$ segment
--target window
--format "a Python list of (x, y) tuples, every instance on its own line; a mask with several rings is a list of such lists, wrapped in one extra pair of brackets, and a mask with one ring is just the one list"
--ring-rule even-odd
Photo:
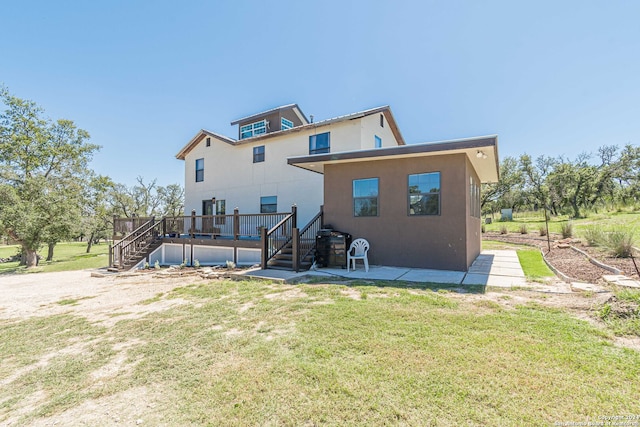
[(216, 225), (224, 225), (226, 222), (226, 218), (223, 216), (226, 215), (226, 204), (225, 200), (216, 200), (216, 214), (217, 216), (215, 221)]
[(266, 196), (260, 198), (260, 213), (276, 213), (277, 211), (277, 196)]
[(200, 158), (202, 159), (196, 159), (195, 170), (195, 180), (196, 182), (200, 182), (204, 181), (204, 158)]
[(253, 163), (255, 163), (264, 162), (265, 158), (265, 147), (263, 144), (262, 146), (258, 146), (253, 148)]
[(379, 136), (375, 135), (374, 134), (375, 148), (381, 148), (382, 146), (382, 140)]
[(212, 138), (208, 137), (206, 139), (206, 147), (210, 147), (211, 143), (211, 139)]
[(281, 117), (281, 130), (285, 130), (293, 128), (294, 126), (293, 122), (283, 117), (282, 119)]
[(440, 172), (434, 172), (432, 173), (412, 174), (408, 176), (409, 215), (440, 215)]
[(330, 152), (330, 132), (314, 135), (309, 136), (309, 155), (315, 154), (328, 153)]
[(258, 122), (242, 126), (241, 125), (240, 132), (240, 139), (244, 139), (249, 138), (256, 135), (265, 134), (267, 131), (267, 120), (263, 120)]
[(474, 217), (481, 218), (480, 199), (480, 187), (475, 181), (472, 176), (470, 179), (470, 215)]
[(354, 215), (355, 217), (366, 216), (378, 216), (378, 178), (369, 178), (367, 179), (361, 179), (353, 180), (353, 203)]
[(384, 115), (382, 114), (380, 114), (380, 126), (383, 127), (384, 127)]

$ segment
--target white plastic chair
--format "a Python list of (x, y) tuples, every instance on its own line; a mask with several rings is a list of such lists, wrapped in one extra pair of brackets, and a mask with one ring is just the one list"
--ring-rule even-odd
[(352, 261), (353, 263), (353, 270), (356, 271), (356, 260), (360, 259), (364, 261), (365, 271), (368, 272), (369, 268), (368, 259), (367, 254), (370, 247), (368, 241), (362, 238), (358, 238), (351, 243), (349, 250), (347, 254), (347, 272), (349, 272), (349, 268)]

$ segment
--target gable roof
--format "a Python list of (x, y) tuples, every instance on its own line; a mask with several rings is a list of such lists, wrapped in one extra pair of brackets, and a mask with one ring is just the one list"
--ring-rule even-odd
[(176, 158), (180, 160), (184, 160), (187, 154), (201, 141), (206, 137), (213, 137), (231, 145), (235, 145), (238, 140), (219, 134), (203, 129), (201, 129), (180, 151), (180, 152), (176, 154)]
[(466, 154), (477, 173), (481, 183), (488, 183), (497, 182), (499, 178), (497, 135), (484, 136), (427, 143), (412, 144), (395, 147), (389, 147), (305, 156), (292, 157), (287, 159), (288, 164), (319, 173), (324, 174), (324, 165), (331, 164), (346, 163), (404, 158), (410, 158), (462, 153)]
[(232, 121), (231, 124), (232, 126), (243, 122), (246, 122), (284, 110), (293, 110), (300, 119), (303, 124), (309, 123), (309, 121), (301, 110), (298, 105), (294, 103), (295, 104), (289, 104), (273, 108), (269, 110), (258, 113), (245, 117)]
[[(285, 130), (276, 131), (240, 140), (235, 139), (203, 129), (184, 146), (176, 156), (177, 159), (184, 160), (186, 156), (204, 137), (209, 136), (217, 138), (224, 142), (234, 145), (238, 145), (276, 137), (288, 133), (299, 132), (305, 130), (314, 129), (349, 120), (357, 119), (379, 113), (383, 114), (386, 119), (388, 125), (399, 145), (406, 145), (389, 106), (387, 105), (336, 117), (312, 123), (308, 123)], [(262, 116), (267, 112), (263, 112), (234, 121), (232, 124)], [(289, 107), (296, 104), (291, 104), (287, 106), (280, 107), (267, 111), (271, 112), (281, 108)]]

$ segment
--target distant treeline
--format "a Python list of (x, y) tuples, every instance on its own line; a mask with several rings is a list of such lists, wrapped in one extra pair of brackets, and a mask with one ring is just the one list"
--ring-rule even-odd
[(621, 206), (640, 206), (640, 148), (629, 144), (622, 148), (614, 145), (600, 147), (596, 153), (582, 153), (575, 158), (541, 156), (535, 159), (525, 153), (519, 157), (506, 157), (501, 161), (499, 182), (494, 184), (484, 184), (482, 196), (482, 209), (484, 214), (490, 214), (504, 208), (511, 208), (515, 210), (536, 210), (546, 207), (551, 215), (565, 214), (576, 218), (583, 217), (586, 211), (595, 211)]

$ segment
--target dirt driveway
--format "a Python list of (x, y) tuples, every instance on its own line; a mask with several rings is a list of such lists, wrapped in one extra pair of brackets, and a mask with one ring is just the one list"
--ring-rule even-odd
[[(10, 275), (0, 275), (0, 319), (18, 318), (22, 319), (34, 316), (48, 316), (56, 314), (72, 312), (85, 317), (90, 320), (108, 322), (114, 318), (113, 314), (125, 309), (130, 317), (138, 317), (143, 314), (168, 308), (168, 303), (174, 305), (182, 303), (180, 299), (165, 301), (161, 304), (137, 305), (139, 302), (151, 299), (160, 293), (165, 293), (179, 286), (201, 280), (198, 276), (167, 277), (159, 278), (151, 274), (107, 275), (100, 277), (92, 277), (92, 270)], [(120, 316), (118, 320), (126, 317)]]

